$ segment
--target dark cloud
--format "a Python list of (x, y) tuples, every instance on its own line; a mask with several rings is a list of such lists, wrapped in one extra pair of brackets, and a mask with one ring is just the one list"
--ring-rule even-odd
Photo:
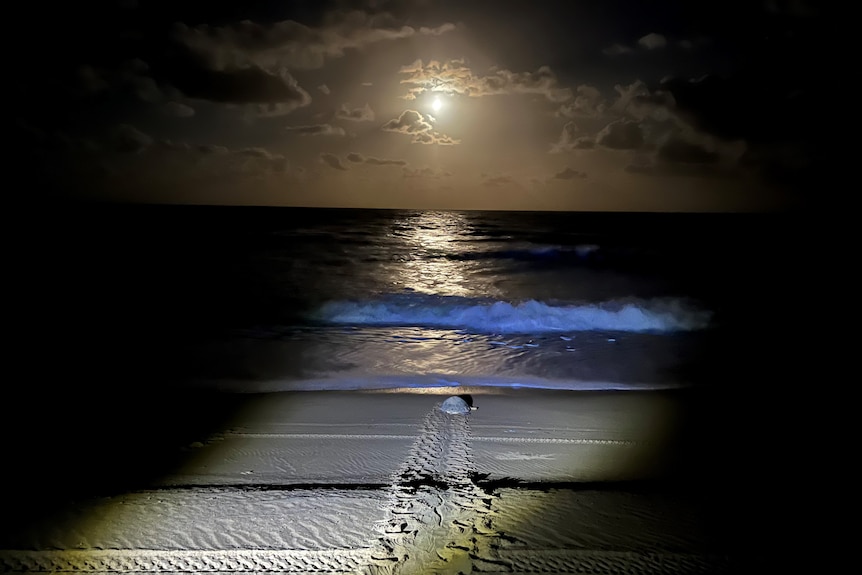
[(617, 94), (616, 100), (607, 108), (607, 112), (616, 115), (642, 120), (648, 117), (652, 117), (656, 119), (666, 119), (670, 115), (666, 112), (675, 106), (675, 102), (671, 94), (666, 91), (651, 91), (647, 84), (640, 80), (636, 80), (630, 84), (626, 85), (616, 84), (613, 89)]
[(761, 141), (778, 139), (792, 135), (803, 126), (786, 120), (793, 114), (802, 122), (806, 119), (796, 113), (804, 103), (804, 99), (795, 100), (789, 86), (785, 94), (777, 94), (774, 87), (765, 92), (756, 89), (758, 84), (749, 84), (738, 79), (714, 76), (704, 76), (696, 79), (668, 78), (661, 87), (673, 96), (677, 109), (697, 128), (726, 139), (741, 138)]
[(229, 149), (225, 146), (209, 144), (197, 145), (196, 149), (200, 152), (207, 155), (214, 154), (225, 154), (229, 152)]
[(365, 164), (382, 166), (387, 165), (406, 166), (407, 162), (403, 160), (389, 159), (384, 159), (373, 157), (367, 157), (355, 152), (347, 153), (346, 159), (351, 162), (356, 163), (365, 163)]
[(101, 72), (90, 65), (84, 64), (77, 68), (76, 78), (79, 88), (86, 94), (95, 94), (105, 90), (109, 87), (109, 83)]
[(561, 133), (557, 142), (551, 146), (550, 153), (556, 153), (569, 152), (580, 149), (592, 149), (595, 145), (595, 139), (586, 135), (581, 135), (579, 129), (574, 122), (567, 122), (563, 127)]
[(344, 120), (357, 121), (372, 121), (375, 119), (375, 115), (370, 106), (366, 103), (364, 107), (358, 108), (348, 108), (347, 105), (343, 105), (336, 111), (336, 118)]
[(673, 95), (676, 113), (697, 130), (727, 140), (743, 140), (749, 145), (744, 159), (746, 168), (759, 173), (766, 179), (788, 188), (802, 188), (810, 185), (826, 171), (823, 167), (834, 162), (823, 142), (829, 139), (827, 124), (821, 119), (822, 113), (829, 105), (823, 87), (810, 81), (803, 81), (806, 60), (800, 57), (798, 72), (782, 72), (779, 78), (770, 78), (778, 72), (769, 68), (750, 74), (722, 77), (711, 75), (691, 80), (675, 78), (666, 80), (661, 87)]
[(159, 103), (165, 99), (164, 91), (150, 74), (150, 68), (148, 64), (139, 58), (133, 58), (120, 63), (112, 67), (99, 67), (89, 64), (82, 64), (77, 66), (71, 84), (71, 93), (81, 96), (93, 96), (110, 94), (114, 97), (131, 98), (148, 103)]
[(391, 159), (384, 159), (373, 157), (369, 157), (365, 159), (365, 163), (372, 165), (392, 165), (403, 166), (407, 165), (407, 162), (403, 160)]
[(450, 173), (438, 171), (428, 167), (418, 168), (408, 168), (406, 167), (402, 169), (402, 174), (404, 178), (428, 178), (435, 179), (451, 175)]
[(163, 107), (164, 112), (171, 116), (181, 118), (191, 117), (195, 115), (195, 110), (190, 106), (174, 101), (168, 101)]
[(555, 179), (565, 180), (569, 180), (577, 178), (586, 178), (587, 174), (581, 171), (575, 170), (569, 167), (555, 174), (552, 178)]
[(274, 172), (288, 172), (289, 164), (285, 156), (281, 154), (276, 154), (264, 148), (258, 147), (238, 149), (233, 153), (242, 158), (250, 160), (251, 164), (246, 163), (242, 166), (247, 169), (250, 168), (259, 169), (264, 168)]
[(141, 75), (135, 75), (124, 79), (127, 85), (136, 97), (142, 101), (150, 103), (156, 103), (162, 101), (164, 96), (161, 90), (154, 79), (150, 77)]
[(483, 185), (490, 187), (498, 187), (516, 184), (517, 183), (511, 176), (507, 175), (499, 175), (495, 176), (486, 176), (483, 181)]
[[(286, 172), (288, 168), (288, 162), (285, 156), (261, 147), (231, 148), (227, 146), (216, 144), (203, 144), (193, 145), (186, 142), (177, 142), (170, 140), (162, 140), (157, 147), (172, 154), (173, 158), (186, 161), (184, 169), (203, 173), (207, 170), (215, 170), (220, 174), (238, 174), (275, 173)], [(170, 159), (162, 157), (163, 162)], [(181, 167), (174, 163), (174, 167)]]
[(634, 54), (638, 50), (642, 50), (650, 51), (660, 49), (665, 47), (669, 44), (667, 38), (661, 34), (653, 32), (639, 37), (634, 47), (619, 43), (615, 43), (607, 47), (603, 51), (604, 54), (611, 57), (615, 57)]
[(596, 142), (595, 138), (584, 136), (576, 139), (573, 143), (573, 149), (582, 149), (586, 150), (595, 148)]
[(311, 97), (285, 69), (277, 73), (271, 73), (261, 68), (250, 67), (241, 69), (220, 71), (199, 67), (187, 66), (173, 78), (174, 83), (186, 96), (220, 103), (235, 104), (253, 104), (261, 115), (280, 115), (289, 113), (298, 108), (306, 106), (311, 102)]
[(320, 160), (325, 164), (334, 169), (341, 170), (347, 170), (348, 168), (344, 165), (339, 157), (333, 154), (329, 153), (321, 153), (320, 156)]
[(703, 145), (685, 140), (679, 137), (671, 137), (658, 148), (657, 155), (658, 159), (667, 162), (674, 163), (697, 164), (713, 163), (719, 160), (719, 154), (706, 149)]
[(595, 140), (597, 144), (611, 149), (620, 150), (632, 150), (639, 149), (644, 143), (643, 133), (639, 123), (623, 119), (610, 123), (598, 133)]
[(583, 85), (577, 87), (573, 98), (569, 101), (562, 104), (558, 112), (560, 116), (567, 118), (595, 117), (601, 115), (604, 111), (604, 101), (599, 90), (593, 86)]
[(639, 175), (657, 177), (681, 177), (717, 179), (738, 179), (741, 175), (739, 170), (716, 164), (667, 163), (654, 158), (637, 159), (625, 167), (626, 172)]
[(271, 23), (259, 23), (248, 20), (217, 27), (203, 25), (192, 27), (181, 24), (176, 27), (175, 38), (194, 53), (205, 60), (212, 69), (219, 70), (249, 66), (271, 69), (286, 66), (296, 69), (313, 69), (322, 67), (327, 59), (340, 58), (350, 49), (360, 49), (372, 44), (409, 38), (417, 35), (438, 36), (454, 29), (452, 23), (433, 28), (423, 27), (418, 30), (409, 26), (397, 26), (386, 15), (375, 15), (359, 10), (345, 12), (331, 11), (320, 26), (309, 26), (293, 20), (287, 20)]
[(122, 124), (115, 129), (113, 136), (113, 149), (121, 153), (128, 153), (135, 154), (140, 153), (147, 149), (153, 142), (153, 138), (130, 125), (126, 124)]
[(333, 126), (329, 124), (320, 124), (316, 125), (296, 126), (290, 126), (286, 127), (286, 130), (298, 133), (302, 135), (321, 136), (345, 136), (347, 132), (342, 128), (337, 126)]
[(609, 56), (618, 56), (631, 53), (633, 50), (628, 47), (618, 43), (615, 43), (608, 47), (603, 50), (603, 53)]
[(667, 44), (667, 39), (662, 34), (654, 33), (649, 33), (639, 39), (637, 43), (639, 47), (648, 50), (653, 50), (665, 47)]

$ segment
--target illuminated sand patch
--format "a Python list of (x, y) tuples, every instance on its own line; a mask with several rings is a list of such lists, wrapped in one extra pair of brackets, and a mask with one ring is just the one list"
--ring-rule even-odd
[[(697, 507), (684, 499), (614, 490), (605, 492), (570, 484), (555, 488), (557, 478), (580, 474), (599, 478), (609, 467), (638, 479), (637, 454), (654, 454), (663, 437), (655, 428), (655, 417), (669, 412), (663, 399), (602, 396), (591, 400), (564, 395), (524, 395), (525, 402), (494, 395), (481, 396), (477, 411), (463, 415), (441, 412), (442, 398), (380, 394), (304, 394), (262, 398), (234, 426), (191, 450), (194, 457), (162, 487), (83, 502), (40, 528), (0, 542), (0, 571), (117, 573), (260, 572), (393, 574), (494, 572), (499, 573), (737, 573), (740, 565), (712, 542), (702, 528)], [(534, 466), (536, 483), (525, 485), (523, 477), (501, 475), (519, 465)], [(340, 484), (338, 475), (347, 469), (356, 480)]]

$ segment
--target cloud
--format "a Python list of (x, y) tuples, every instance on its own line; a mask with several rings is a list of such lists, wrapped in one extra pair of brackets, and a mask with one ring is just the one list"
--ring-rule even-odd
[(438, 133), (434, 130), (432, 124), (420, 112), (413, 110), (405, 110), (398, 118), (390, 120), (383, 125), (381, 129), (385, 131), (395, 132), (407, 135), (412, 135), (412, 143), (427, 144), (454, 145), (461, 142), (446, 135)]
[(731, 178), (740, 176), (738, 170), (717, 164), (672, 164), (661, 162), (654, 158), (641, 158), (624, 167), (626, 172), (638, 175), (660, 177), (687, 177), (716, 179), (721, 178)]
[(195, 110), (190, 106), (174, 101), (168, 101), (163, 107), (164, 112), (171, 116), (182, 118), (190, 117), (195, 115)]
[(795, 136), (799, 126), (787, 121), (788, 116), (802, 120), (804, 115), (798, 113), (798, 102), (792, 102), (788, 97), (781, 98), (772, 84), (767, 90), (738, 78), (725, 78), (714, 76), (705, 76), (695, 79), (670, 78), (663, 82), (662, 88), (672, 95), (678, 110), (695, 126), (707, 132), (727, 138), (743, 137), (747, 139), (768, 140)]
[(446, 23), (436, 28), (424, 27), (420, 27), (419, 32), (421, 35), (438, 36), (456, 30), (456, 26), (451, 23)]
[(138, 154), (142, 152), (152, 145), (154, 139), (131, 125), (125, 124), (121, 124), (115, 130), (113, 136), (113, 149), (121, 153)]
[(241, 160), (240, 167), (245, 170), (256, 170), (267, 169), (273, 172), (286, 172), (288, 169), (288, 161), (282, 154), (275, 154), (264, 148), (258, 147), (251, 147), (234, 150), (229, 150), (228, 153), (233, 155)]
[(596, 143), (593, 138), (583, 135), (578, 136), (579, 130), (575, 123), (570, 121), (564, 125), (557, 143), (552, 144), (550, 152), (555, 153), (570, 152), (579, 149), (592, 149)]
[(221, 145), (207, 144), (195, 146), (196, 150), (203, 154), (211, 155), (212, 154), (227, 154), (230, 150), (226, 147)]
[(414, 135), (412, 142), (422, 144), (455, 145), (460, 144), (460, 140), (457, 140), (447, 135), (434, 132), (424, 132)]
[(334, 169), (341, 170), (347, 170), (348, 168), (344, 165), (339, 157), (333, 154), (329, 153), (321, 153), (320, 156), (320, 160), (325, 164), (329, 166)]
[(76, 71), (78, 87), (86, 94), (93, 94), (98, 93), (107, 89), (109, 85), (102, 72), (90, 65), (82, 65)]
[(706, 148), (703, 144), (692, 142), (682, 138), (678, 135), (674, 135), (667, 139), (658, 149), (657, 154), (657, 158), (663, 161), (671, 163), (700, 164), (716, 162), (719, 158), (719, 154)]
[(555, 174), (551, 179), (569, 180), (577, 178), (586, 178), (587, 174), (583, 172), (568, 167), (563, 170)]
[(620, 119), (610, 123), (599, 132), (596, 137), (596, 143), (607, 148), (619, 150), (632, 150), (639, 149), (644, 143), (643, 133), (639, 123), (624, 119)]
[(600, 92), (597, 88), (587, 85), (577, 86), (573, 99), (561, 105), (557, 115), (567, 118), (593, 117), (601, 115), (604, 111), (605, 104)]
[(382, 127), (383, 130), (397, 132), (405, 134), (415, 134), (431, 130), (433, 126), (425, 120), (422, 114), (414, 110), (405, 110), (398, 118), (386, 122)]
[(406, 166), (407, 162), (403, 160), (389, 159), (384, 159), (373, 157), (366, 157), (361, 154), (355, 152), (347, 153), (346, 159), (351, 162), (356, 163), (365, 163), (365, 164), (382, 166), (387, 165)]
[(655, 33), (650, 33), (638, 39), (638, 46), (647, 50), (652, 50), (662, 48), (667, 45), (667, 39), (663, 35)]
[[(810, 111), (828, 108), (827, 94), (817, 82), (799, 81), (812, 71), (806, 69), (808, 61), (800, 57), (798, 69), (773, 71), (765, 75), (759, 68), (746, 73), (721, 77), (709, 75), (693, 79), (671, 78), (662, 82), (662, 89), (672, 95), (675, 103), (674, 111), (677, 117), (694, 131), (731, 144), (744, 142), (745, 150), (739, 164), (746, 170), (789, 189), (803, 190), (821, 178), (825, 166), (831, 166), (834, 161), (830, 148), (822, 143), (829, 138), (829, 123), (822, 120), (822, 115)], [(797, 47), (787, 46), (790, 54), (798, 52)], [(723, 158), (726, 154), (723, 150), (717, 150)]]
[(402, 174), (404, 178), (433, 178), (435, 179), (452, 175), (448, 172), (440, 172), (428, 167), (418, 168), (415, 169), (406, 167), (402, 169)]
[(317, 125), (291, 126), (286, 127), (285, 130), (296, 132), (302, 135), (321, 136), (345, 136), (346, 132), (343, 128), (326, 124), (319, 124)]
[(511, 176), (507, 175), (499, 175), (495, 176), (486, 176), (482, 184), (489, 187), (498, 187), (517, 184), (517, 183)]
[(186, 96), (220, 103), (240, 105), (252, 105), (258, 114), (264, 116), (275, 116), (287, 114), (298, 108), (306, 106), (311, 103), (311, 96), (297, 82), (285, 68), (273, 73), (258, 67), (250, 67), (227, 70), (218, 70), (202, 67), (193, 62), (178, 63), (171, 73), (171, 80)]
[(637, 80), (626, 86), (616, 85), (614, 89), (618, 95), (617, 99), (609, 106), (608, 111), (621, 116), (627, 116), (639, 120), (650, 118), (659, 121), (666, 121), (675, 119), (676, 114), (673, 110), (676, 104), (673, 96), (669, 91), (663, 90), (651, 91), (643, 81)]
[[(650, 33), (639, 38), (636, 44), (637, 49), (650, 51), (663, 48), (669, 43), (664, 35), (656, 33)], [(614, 57), (632, 54), (635, 52), (635, 48), (619, 43), (615, 43), (604, 49), (603, 53), (608, 56)]]
[(355, 121), (373, 121), (375, 118), (375, 114), (368, 104), (366, 103), (364, 107), (351, 109), (344, 105), (339, 108), (336, 113), (336, 118), (344, 120)]
[(319, 27), (310, 27), (292, 20), (263, 24), (245, 20), (238, 23), (214, 27), (207, 24), (191, 27), (179, 23), (175, 28), (174, 37), (179, 43), (207, 62), (211, 69), (222, 70), (252, 66), (271, 70), (285, 66), (295, 69), (316, 69), (322, 67), (327, 59), (340, 58), (350, 49), (360, 49), (376, 43), (399, 40), (416, 36), (439, 36), (455, 29), (454, 25), (447, 24), (434, 28), (423, 27), (418, 30), (409, 26), (391, 26), (391, 18), (381, 14), (373, 15), (357, 10), (346, 12), (330, 12)]
[(603, 54), (610, 56), (617, 56), (631, 53), (633, 50), (628, 47), (618, 43), (616, 43), (603, 50)]
[(109, 92), (115, 95), (131, 96), (140, 101), (150, 103), (159, 103), (165, 99), (164, 93), (155, 80), (149, 75), (150, 69), (149, 65), (141, 59), (135, 58), (120, 63), (111, 69), (97, 68), (88, 64), (80, 65), (75, 72), (74, 92), (80, 95), (89, 96)]
[(682, 129), (675, 129), (661, 138), (654, 151), (647, 153), (639, 153), (633, 156), (630, 164), (625, 170), (631, 173), (656, 176), (723, 177), (739, 176), (749, 150), (744, 141), (725, 141), (705, 133), (694, 131), (689, 127)]
[(196, 144), (173, 140), (156, 140), (130, 124), (122, 124), (107, 131), (99, 145), (76, 138), (68, 138), (61, 132), (51, 132), (46, 143), (55, 149), (48, 172), (42, 180), (50, 184), (61, 184), (64, 190), (87, 195), (109, 193), (140, 193), (141, 198), (152, 198), (154, 194), (162, 192), (168, 195), (158, 197), (169, 199), (172, 192), (201, 184), (208, 191), (213, 183), (234, 186), (250, 178), (256, 180), (282, 176), (288, 173), (288, 162), (284, 156), (262, 148), (245, 148), (237, 149), (210, 143)]
[(326, 95), (330, 95), (331, 91), (329, 87), (325, 84), (321, 84), (316, 88), (322, 93)]
[(442, 63), (434, 60), (424, 63), (420, 59), (400, 69), (399, 73), (407, 76), (400, 81), (409, 87), (405, 99), (412, 100), (422, 93), (433, 91), (477, 97), (510, 94), (534, 94), (541, 95), (553, 102), (564, 102), (572, 98), (571, 89), (559, 87), (557, 78), (549, 67), (543, 65), (535, 72), (513, 72), (509, 70), (492, 67), (485, 76), (476, 76), (463, 59), (454, 59)]

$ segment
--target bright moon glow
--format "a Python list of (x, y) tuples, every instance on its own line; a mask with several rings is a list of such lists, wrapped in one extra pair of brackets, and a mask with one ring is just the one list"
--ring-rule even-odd
[(441, 111), (439, 110), (443, 107), (443, 103), (439, 97), (435, 97), (435, 98), (432, 103), (432, 109), (436, 112)]

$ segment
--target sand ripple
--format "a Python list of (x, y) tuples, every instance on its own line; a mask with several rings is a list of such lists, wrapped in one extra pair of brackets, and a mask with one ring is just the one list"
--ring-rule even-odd
[(291, 549), (306, 550), (363, 547), (368, 540), (369, 526), (382, 516), (383, 493), (373, 490), (252, 491), (211, 489), (194, 489), (147, 491), (102, 499), (95, 503), (73, 507), (63, 516), (53, 519), (51, 523), (21, 534), (6, 546), (27, 549), (193, 549), (204, 550), (227, 549)]

